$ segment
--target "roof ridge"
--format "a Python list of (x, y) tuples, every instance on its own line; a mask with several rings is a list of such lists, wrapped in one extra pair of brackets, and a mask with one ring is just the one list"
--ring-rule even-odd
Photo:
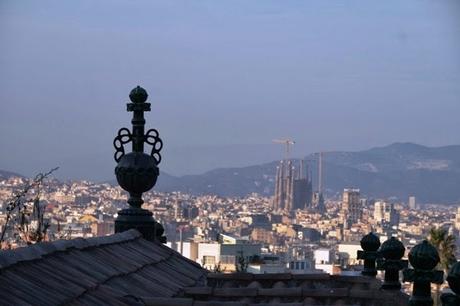
[(132, 229), (127, 231), (107, 236), (86, 238), (78, 238), (67, 240), (62, 239), (50, 242), (41, 242), (29, 246), (8, 250), (0, 250), (0, 270), (10, 267), (20, 262), (38, 260), (57, 252), (63, 252), (72, 249), (84, 249), (94, 247), (116, 244), (134, 240), (141, 238), (142, 234), (134, 229)]

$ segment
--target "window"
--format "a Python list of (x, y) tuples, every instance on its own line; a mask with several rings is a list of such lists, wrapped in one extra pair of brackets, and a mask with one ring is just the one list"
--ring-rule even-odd
[(214, 265), (215, 263), (215, 256), (205, 256), (207, 255), (203, 256), (203, 264), (206, 265)]
[(223, 264), (235, 264), (236, 262), (236, 257), (232, 255), (221, 255), (220, 258), (220, 263)]

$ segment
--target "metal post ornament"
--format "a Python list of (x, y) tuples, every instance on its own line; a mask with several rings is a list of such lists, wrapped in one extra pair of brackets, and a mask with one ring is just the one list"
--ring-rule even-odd
[(414, 269), (407, 269), (403, 271), (404, 281), (407, 282), (414, 282), (412, 295), (409, 301), (409, 306), (433, 306), (433, 300), (431, 296), (431, 283), (439, 284), (443, 284), (443, 271), (437, 271), (435, 269), (440, 260), (438, 252), (435, 247), (425, 240), (423, 242), (415, 246), (409, 253), (409, 261), (413, 268)]
[(442, 305), (445, 306), (456, 306), (460, 305), (460, 262), (456, 262), (451, 268), (447, 277), (447, 279), (449, 286), (453, 293), (443, 293), (441, 296)]
[[(130, 92), (129, 97), (132, 102), (127, 104), (127, 112), (133, 112), (132, 122), (132, 132), (127, 128), (121, 128), (118, 133), (113, 142), (115, 149), (114, 159), (117, 163), (115, 170), (115, 174), (119, 185), (130, 194), (128, 201), (130, 207), (122, 210), (118, 212), (118, 216), (115, 222), (115, 232), (122, 232), (134, 228), (143, 234), (144, 238), (154, 241), (166, 242), (166, 237), (163, 236), (164, 230), (163, 226), (154, 220), (150, 211), (142, 208), (143, 201), (142, 197), (142, 193), (149, 191), (156, 183), (159, 173), (158, 165), (161, 161), (161, 157), (160, 152), (163, 146), (163, 142), (160, 138), (157, 130), (151, 129), (145, 133), (144, 130), (145, 125), (144, 112), (150, 111), (151, 104), (146, 102), (148, 95), (145, 89), (138, 86)], [(132, 152), (126, 154), (124, 146), (130, 142), (132, 143)], [(150, 154), (144, 153), (144, 145), (145, 143), (151, 146)]]
[(361, 273), (367, 276), (375, 277), (377, 273), (376, 266), (376, 261), (378, 258), (378, 254), (377, 250), (378, 250), (380, 246), (380, 242), (379, 237), (374, 234), (375, 233), (370, 232), (370, 233), (366, 235), (361, 239), (360, 244), (363, 250), (358, 250), (357, 254), (357, 258), (364, 260), (364, 269)]
[(405, 248), (401, 241), (400, 241), (394, 237), (392, 237), (383, 243), (379, 250), (381, 257), (377, 262), (377, 269), (385, 271), (384, 281), (380, 289), (389, 290), (400, 290), (401, 286), (399, 274), (399, 271), (407, 268), (408, 264), (407, 260), (402, 260), (405, 253)]

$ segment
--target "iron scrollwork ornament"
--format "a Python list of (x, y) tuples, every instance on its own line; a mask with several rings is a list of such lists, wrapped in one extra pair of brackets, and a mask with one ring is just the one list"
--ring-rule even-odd
[(121, 158), (125, 155), (125, 152), (124, 145), (132, 141), (132, 135), (129, 129), (125, 128), (121, 128), (120, 130), (119, 128), (118, 134), (115, 138), (113, 142), (113, 144), (116, 150), (114, 154), (114, 158), (117, 163), (119, 162)]
[(161, 161), (161, 156), (160, 152), (163, 146), (163, 142), (159, 136), (159, 132), (155, 129), (151, 129), (146, 132), (144, 139), (145, 143), (146, 143), (152, 146), (150, 156), (154, 158), (157, 164), (158, 165)]

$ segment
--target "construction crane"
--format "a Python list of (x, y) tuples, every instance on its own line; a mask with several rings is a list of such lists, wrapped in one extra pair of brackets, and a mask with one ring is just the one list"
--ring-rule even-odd
[(288, 139), (277, 139), (271, 140), (274, 142), (272, 143), (284, 144), (286, 147), (286, 154), (285, 159), (288, 160), (289, 160), (290, 146), (296, 143), (295, 142), (295, 141), (291, 139), (287, 138)]

